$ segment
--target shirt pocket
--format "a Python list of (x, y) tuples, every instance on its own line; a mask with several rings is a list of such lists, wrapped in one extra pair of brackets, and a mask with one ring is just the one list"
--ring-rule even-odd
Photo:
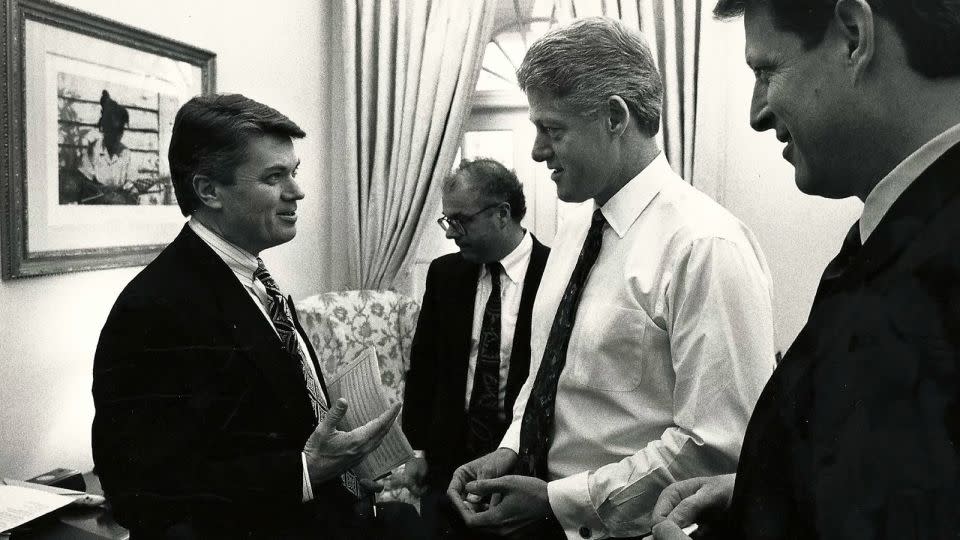
[(594, 303), (578, 314), (575, 325), (576, 331), (569, 348), (567, 360), (571, 365), (571, 380), (577, 385), (608, 392), (626, 392), (635, 390), (642, 383), (642, 348), (648, 318), (642, 310), (622, 307), (604, 303)]

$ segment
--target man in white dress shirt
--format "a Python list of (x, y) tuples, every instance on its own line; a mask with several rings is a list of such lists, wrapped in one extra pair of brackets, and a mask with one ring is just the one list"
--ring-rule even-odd
[(535, 305), (530, 376), (517, 399), (512, 423), (497, 450), (457, 469), (448, 492), (469, 526), (501, 534), (517, 534), (533, 538), (596, 538), (638, 536), (649, 532), (651, 512), (660, 490), (675, 480), (735, 470), (746, 422), (774, 363), (769, 272), (754, 236), (735, 217), (673, 173), (656, 143), (663, 87), (649, 50), (639, 34), (608, 18), (583, 19), (549, 33), (531, 46), (517, 75), (530, 103), (530, 118), (537, 130), (531, 157), (552, 169), (560, 200), (585, 203), (579, 216), (566, 220), (558, 233)]

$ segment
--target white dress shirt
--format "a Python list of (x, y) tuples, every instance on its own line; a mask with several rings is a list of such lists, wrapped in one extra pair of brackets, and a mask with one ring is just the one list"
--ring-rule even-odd
[[(516, 325), (525, 278), (533, 248), (532, 238), (529, 232), (525, 232), (521, 242), (507, 255), (499, 261), (503, 268), (503, 272), (500, 277), (501, 287), (501, 315), (499, 383), (498, 402), (502, 411), (505, 401), (506, 389)], [(468, 410), (472, 391), (479, 347), (479, 339), (485, 307), (492, 290), (491, 274), (484, 264), (480, 272), (475, 300), (464, 407), (464, 411)]]
[(960, 142), (960, 123), (948, 129), (922, 146), (904, 160), (881, 180), (871, 191), (865, 200), (863, 212), (859, 225), (861, 242), (865, 242), (893, 204), (912, 183), (929, 167), (948, 150)]
[[(268, 313), (268, 308), (270, 300), (264, 285), (260, 280), (253, 278), (258, 265), (257, 257), (249, 253), (215, 233), (205, 226), (198, 219), (192, 218), (188, 222), (188, 226), (224, 261), (248, 293), (272, 328), (276, 331), (274, 324)], [(302, 500), (306, 502), (314, 498), (307, 468), (305, 453), (301, 453), (302, 473)], [(308, 350), (303, 337), (298, 330), (297, 337), (299, 342), (301, 354), (306, 355)], [(310, 358), (305, 358), (305, 364), (309, 366), (311, 375), (319, 382), (319, 378)], [(318, 397), (324, 406), (328, 406), (322, 393)]]
[[(548, 457), (550, 506), (570, 539), (644, 534), (650, 530), (650, 513), (663, 487), (679, 479), (734, 472), (747, 423), (763, 387), (775, 367), (769, 270), (753, 234), (725, 209), (675, 175), (662, 154), (600, 208), (609, 225), (604, 228), (601, 251), (583, 290), (555, 400), (555, 433)], [(516, 401), (512, 423), (500, 445), (518, 452), (521, 422), (553, 321), (587, 233), (594, 205), (585, 204), (560, 227), (544, 273), (533, 310), (531, 372)]]

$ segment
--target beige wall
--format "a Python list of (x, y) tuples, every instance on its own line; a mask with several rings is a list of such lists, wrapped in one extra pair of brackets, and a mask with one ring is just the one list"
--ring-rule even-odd
[[(319, 291), (325, 284), (316, 270), (319, 260), (326, 260), (317, 231), (321, 221), (320, 180), (329, 174), (320, 164), (325, 163), (326, 71), (327, 2), (308, 0), (284, 0), (273, 2), (254, 0), (208, 1), (182, 0), (61, 0), (71, 6), (216, 52), (218, 91), (239, 92), (271, 105), (292, 118), (306, 130), (309, 137), (296, 144), (301, 163), (299, 178), (308, 197), (300, 204), (300, 235), (288, 244), (265, 253), (263, 257), (282, 286), (297, 298)], [(99, 332), (108, 312), (120, 290), (139, 269), (120, 269), (0, 282), (0, 458), (0, 476), (23, 478), (60, 466), (87, 470), (92, 466), (89, 431), (94, 409), (90, 395), (92, 360)]]

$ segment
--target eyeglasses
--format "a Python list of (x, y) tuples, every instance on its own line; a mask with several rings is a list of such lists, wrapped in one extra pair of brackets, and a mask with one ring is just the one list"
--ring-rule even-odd
[(437, 221), (438, 225), (445, 231), (452, 229), (457, 235), (465, 235), (466, 231), (465, 226), (469, 224), (476, 216), (488, 210), (504, 204), (504, 202), (499, 202), (487, 206), (471, 214), (466, 215), (454, 218), (450, 218), (446, 216), (441, 216)]

